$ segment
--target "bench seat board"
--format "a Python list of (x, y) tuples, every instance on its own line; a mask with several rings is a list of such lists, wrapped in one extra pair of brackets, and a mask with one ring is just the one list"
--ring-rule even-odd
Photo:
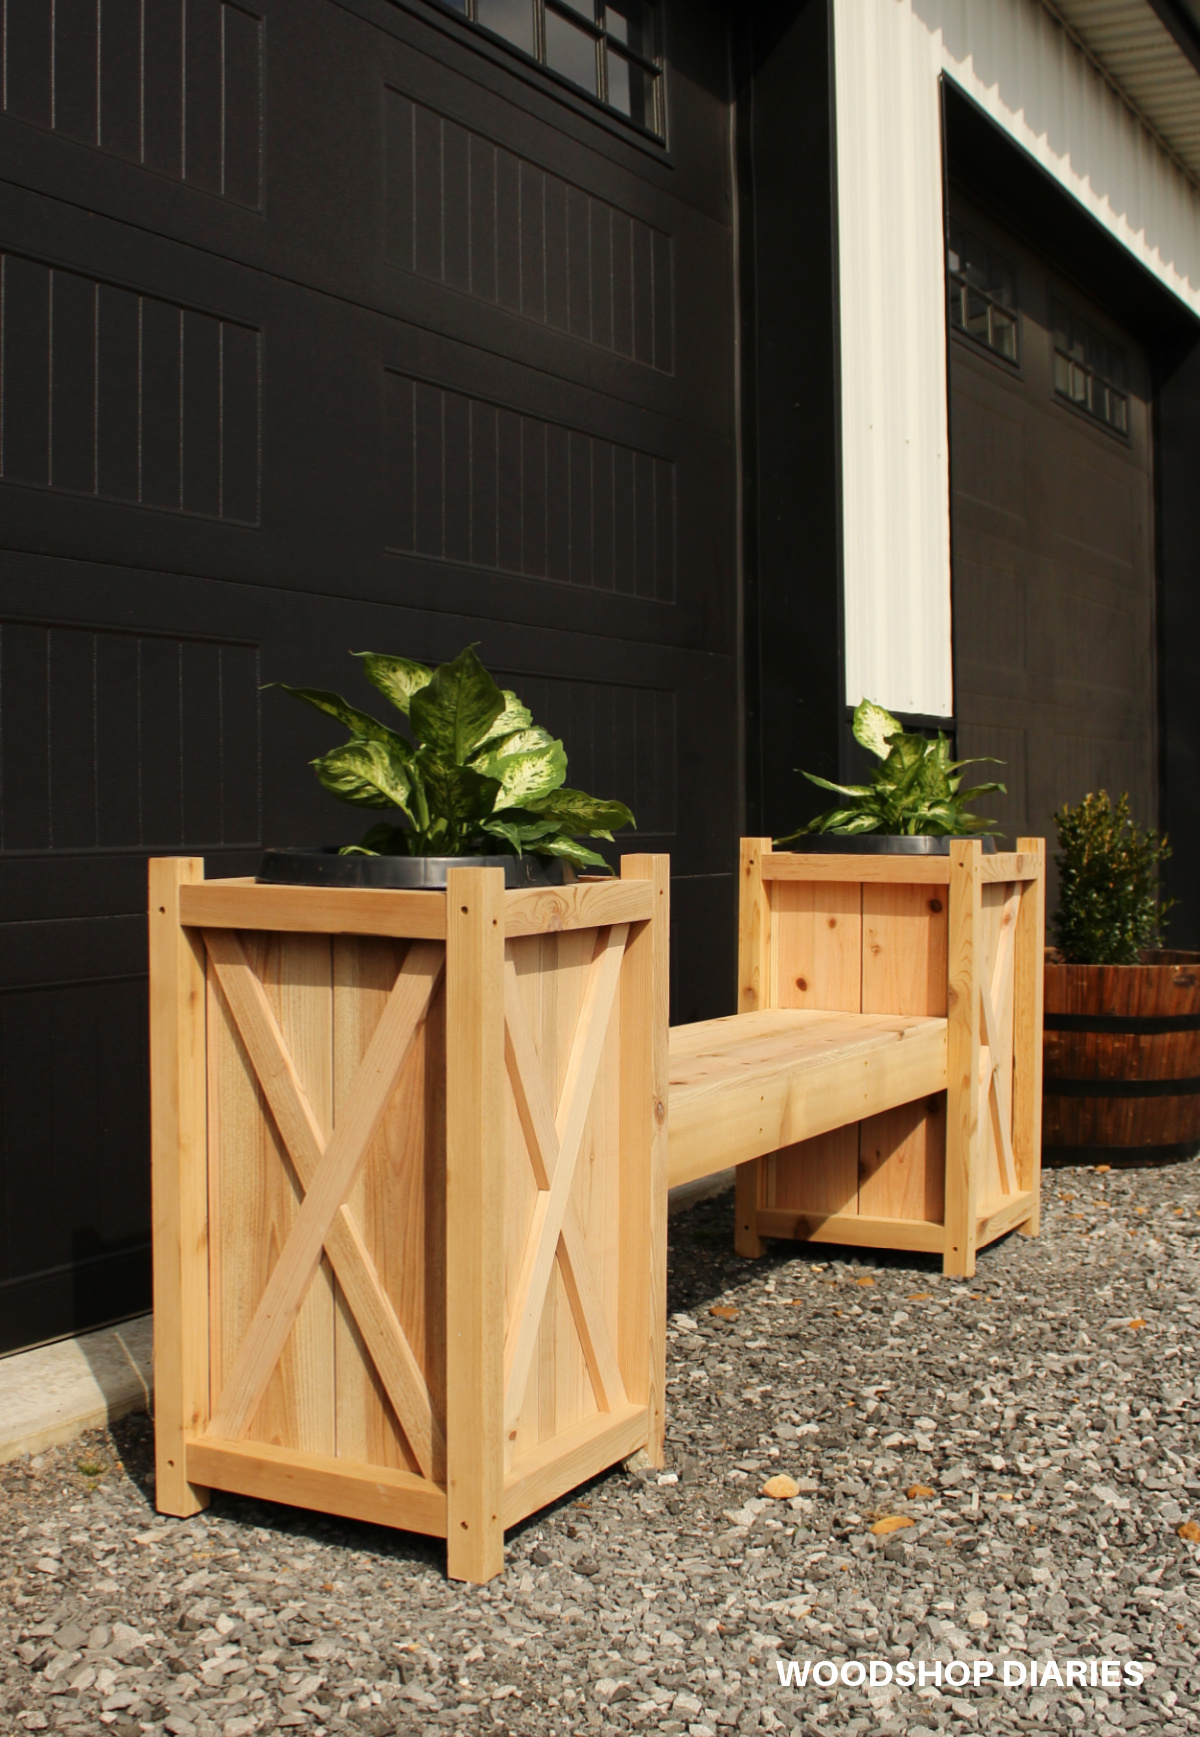
[(669, 1174), (671, 1187), (694, 1180), (946, 1089), (946, 1018), (771, 1009), (673, 1028), (670, 1034)]

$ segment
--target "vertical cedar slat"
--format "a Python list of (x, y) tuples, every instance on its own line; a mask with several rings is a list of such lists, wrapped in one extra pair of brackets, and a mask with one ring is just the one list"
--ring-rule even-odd
[(207, 1138), (205, 1052), (206, 997), (202, 942), (179, 925), (179, 887), (205, 879), (202, 858), (152, 859), (149, 866), (149, 946), (151, 977), (150, 1059), (152, 1088), (152, 1172), (154, 1251), (156, 1502), (157, 1510), (186, 1518), (208, 1505), (209, 1492), (188, 1482), (186, 1463), (186, 1434), (202, 1430), (208, 1415), (208, 1355)]
[[(347, 1200), (386, 1289), (419, 1360), (423, 1350), (424, 1310), (419, 1308), (426, 1266), (422, 1253), (427, 1226), (423, 1198), (425, 1093), (423, 1089), (428, 1033), (421, 1032), (398, 1089)], [(333, 1081), (335, 1118), (340, 1113), (348, 1090), (394, 986), (403, 956), (403, 945), (384, 938), (340, 936), (333, 939)], [(337, 1455), (367, 1463), (419, 1471), (345, 1298), (338, 1287), (335, 1329), (337, 1436)]]
[[(771, 891), (762, 877), (762, 856), (772, 851), (771, 838), (743, 838), (740, 853), (738, 950), (738, 1013), (761, 1011), (773, 1005), (774, 987), (774, 953), (771, 910)], [(749, 1258), (761, 1257), (766, 1248), (756, 1229), (763, 1173), (759, 1160), (738, 1166), (735, 1178), (735, 1247), (738, 1253)]]
[[(861, 1011), (863, 988), (863, 888), (858, 882), (782, 881), (769, 886), (772, 914), (772, 1006), (854, 1012)], [(855, 1122), (778, 1151), (764, 1170), (760, 1204), (769, 1207), (791, 1207), (815, 1215), (859, 1211), (860, 1125)]]
[(656, 901), (653, 919), (632, 928), (623, 966), (620, 994), (620, 1276), (616, 1351), (629, 1401), (650, 1407), (647, 1453), (653, 1465), (663, 1465), (665, 1425), (665, 1335), (667, 1264), (667, 1157), (669, 921), (669, 857), (632, 854), (622, 858), (621, 878), (650, 880)]
[(1037, 855), (1043, 872), (1022, 888), (1014, 945), (1014, 992), (1013, 1149), (1019, 1189), (1032, 1191), (1034, 1197), (1029, 1218), (1019, 1228), (1026, 1236), (1039, 1234), (1042, 1134), (1042, 1101), (1045, 898), (1045, 840), (1025, 836), (1017, 840), (1017, 851)]
[[(947, 999), (947, 890), (938, 886), (898, 883), (863, 884), (862, 1012), (945, 1016)], [(944, 1100), (940, 1097), (900, 1106), (864, 1121), (860, 1126), (858, 1211), (866, 1215), (938, 1222), (944, 1212), (945, 1121)]]
[(948, 1086), (946, 1152), (944, 1271), (953, 1276), (972, 1276), (975, 1266), (981, 1097), (979, 1076), (980, 1056), (979, 972), (982, 954), (981, 846), (975, 841), (951, 841), (948, 971)]
[[(269, 958), (277, 971), (277, 980), (264, 982), (283, 1037), (326, 1141), (333, 1127), (332, 941), (326, 935), (280, 934)], [(330, 1455), (335, 1452), (335, 1309), (332, 1271), (327, 1258), (323, 1257), (295, 1322), (274, 1381), (289, 1400), (285, 1412), (292, 1437), (282, 1439), (288, 1445)], [(284, 1186), (292, 1192), (297, 1213), (304, 1195), (276, 1136), (277, 1163), (288, 1173)]]
[[(563, 989), (564, 970), (559, 943), (564, 937), (537, 935), (511, 941), (507, 946), (533, 1036), (544, 1089), (552, 1114), (557, 1105), (560, 1082), (558, 1062), (558, 1008)], [(525, 1240), (539, 1194), (513, 1092), (508, 1086), (505, 1097), (504, 1272), (506, 1320), (521, 1266)], [(553, 1356), (546, 1353), (545, 1336), (555, 1331), (557, 1295), (553, 1284), (549, 1289), (529, 1386), (516, 1430), (504, 1439), (505, 1463), (534, 1448), (553, 1427), (557, 1397)], [(544, 1430), (543, 1419), (549, 1419), (549, 1428)]]
[(450, 1578), (481, 1582), (503, 1568), (503, 1266), (499, 1230), (503, 1223), (504, 1120), (498, 1112), (505, 1090), (503, 987), (504, 957), (504, 877), (501, 869), (449, 869), (446, 905), (446, 1322), (447, 1570)]

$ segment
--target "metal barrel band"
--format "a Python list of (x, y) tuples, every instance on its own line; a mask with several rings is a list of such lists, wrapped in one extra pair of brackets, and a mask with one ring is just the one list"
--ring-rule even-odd
[(1200, 1031), (1200, 1012), (1175, 1015), (1142, 1015), (1079, 1014), (1048, 1012), (1044, 1016), (1044, 1030), (1105, 1035), (1161, 1035), (1178, 1032)]
[(1108, 1099), (1124, 1098), (1133, 1099), (1167, 1097), (1187, 1097), (1200, 1095), (1200, 1077), (1156, 1080), (1114, 1080), (1079, 1078), (1044, 1079), (1043, 1090), (1045, 1096)]

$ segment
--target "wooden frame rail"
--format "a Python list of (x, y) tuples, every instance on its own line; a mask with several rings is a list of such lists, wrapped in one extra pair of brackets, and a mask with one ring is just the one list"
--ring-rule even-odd
[(197, 859), (157, 859), (150, 864), (157, 1502), (163, 1513), (194, 1514), (216, 1487), (446, 1537), (449, 1574), (482, 1582), (502, 1569), (504, 1529), (640, 1447), (661, 1465), (664, 1426), (668, 860), (628, 856), (620, 880), (506, 893), (500, 869), (452, 868), (446, 893), (261, 887), (248, 880), (206, 882)]

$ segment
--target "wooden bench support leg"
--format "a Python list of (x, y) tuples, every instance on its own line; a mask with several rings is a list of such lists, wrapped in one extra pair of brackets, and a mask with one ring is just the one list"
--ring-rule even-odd
[(446, 1337), (447, 1573), (452, 1578), (481, 1584), (502, 1571), (504, 1563), (503, 1497), (504, 1339), (503, 1209), (505, 1056), (504, 1051), (504, 883), (502, 869), (464, 869), (448, 873), (446, 981)]
[(758, 1259), (766, 1253), (766, 1246), (757, 1229), (760, 1200), (760, 1170), (763, 1160), (754, 1160), (737, 1166), (735, 1174), (735, 1249), (740, 1256)]

